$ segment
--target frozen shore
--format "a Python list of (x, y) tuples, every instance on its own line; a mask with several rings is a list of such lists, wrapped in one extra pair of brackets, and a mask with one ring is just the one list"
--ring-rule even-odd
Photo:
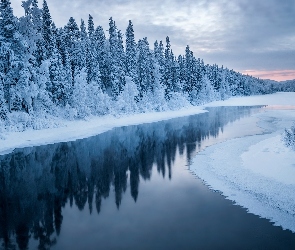
[(61, 121), (62, 126), (55, 128), (36, 130), (31, 129), (23, 132), (12, 132), (2, 133), (0, 136), (0, 155), (6, 154), (17, 148), (21, 148), (33, 146), (50, 144), (59, 142), (72, 141), (78, 139), (86, 138), (92, 136), (102, 133), (116, 127), (148, 123), (179, 117), (192, 115), (204, 112), (206, 112), (203, 108), (213, 106), (241, 106), (264, 105), (295, 105), (295, 93), (275, 93), (275, 94), (259, 96), (239, 97), (234, 97), (224, 101), (220, 101), (209, 103), (203, 106), (189, 107), (174, 111), (158, 112), (147, 113), (127, 115), (120, 117), (107, 116), (99, 117), (89, 117), (87, 120)]
[(174, 111), (145, 113), (126, 115), (119, 117), (110, 116), (94, 117), (89, 117), (85, 120), (80, 120), (68, 121), (64, 120), (60, 121), (61, 127), (37, 130), (30, 129), (22, 132), (9, 132), (0, 134), (0, 155), (8, 154), (16, 148), (21, 148), (34, 146), (51, 144), (61, 142), (73, 141), (75, 140), (97, 135), (117, 127), (147, 123), (150, 123), (169, 119), (197, 114), (205, 112), (204, 107), (194, 107), (193, 106)]
[[(257, 125), (263, 129), (267, 133), (260, 135), (249, 136), (230, 140), (208, 147), (194, 158), (191, 170), (208, 185), (211, 189), (220, 191), (228, 199), (232, 200), (236, 204), (246, 208), (249, 212), (268, 219), (277, 225), (295, 232), (295, 156), (295, 152), (285, 146), (281, 139), (281, 135), (285, 128), (289, 128), (295, 120), (295, 111), (294, 107), (295, 101), (293, 93), (279, 93), (270, 96), (268, 104), (273, 106), (267, 107), (264, 112), (254, 114), (259, 121)], [(255, 96), (247, 99), (256, 104), (263, 104), (255, 101)], [(229, 100), (227, 105), (235, 104), (235, 100)], [(246, 100), (239, 102), (248, 105)]]

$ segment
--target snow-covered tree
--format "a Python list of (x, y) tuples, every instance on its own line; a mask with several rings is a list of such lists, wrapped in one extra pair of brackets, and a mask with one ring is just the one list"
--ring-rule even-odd
[(93, 17), (89, 14), (88, 29), (82, 19), (79, 28), (74, 18), (70, 17), (68, 23), (63, 27), (57, 28), (52, 20), (46, 0), (43, 0), (43, 8), (39, 9), (37, 0), (25, 0), (21, 3), (24, 10), (24, 16), (19, 18), (13, 16), (10, 0), (1, 0), (0, 5), (0, 121), (5, 122), (18, 122), (15, 116), (25, 117), (26, 125), (36, 128), (47, 127), (45, 122), (37, 122), (48, 116), (63, 116), (69, 118), (78, 117), (82, 118), (88, 115), (98, 115), (150, 111), (154, 110), (159, 111), (179, 108), (185, 105), (197, 105), (214, 100), (225, 99), (231, 96), (272, 93), (276, 91), (294, 91), (295, 85), (289, 82), (278, 84), (272, 81), (267, 81), (239, 73), (216, 65), (205, 65), (202, 59), (196, 57), (187, 45), (184, 55), (175, 56), (172, 51), (170, 38), (166, 36), (166, 44), (155, 41), (153, 51), (149, 47), (148, 39), (144, 38), (135, 43), (135, 36), (131, 20), (125, 32), (126, 39), (124, 48), (123, 35), (118, 29), (113, 19), (109, 19), (108, 39), (100, 25), (95, 28)]
[(95, 29), (94, 38), (95, 36), (94, 52), (95, 50), (96, 69), (98, 65), (99, 70), (99, 74), (97, 76), (99, 75), (101, 91), (105, 92), (107, 88), (111, 85), (110, 80), (110, 68), (109, 47), (106, 45), (108, 44), (106, 40), (105, 34), (103, 29), (100, 25)]
[(110, 74), (110, 85), (112, 86), (108, 86), (108, 90), (111, 91), (111, 95), (116, 99), (116, 98), (120, 93), (122, 91), (125, 84), (124, 59), (124, 57), (122, 53), (122, 36), (120, 32), (118, 32), (116, 25), (112, 18), (110, 18), (109, 21), (109, 52)]
[(146, 93), (153, 90), (154, 83), (153, 66), (153, 56), (149, 48), (149, 44), (146, 37), (138, 41), (137, 48), (138, 57), (137, 62), (137, 78), (136, 82), (139, 93), (139, 97), (141, 98)]
[(81, 118), (88, 116), (91, 112), (87, 104), (88, 99), (87, 92), (87, 74), (85, 69), (84, 67), (77, 75), (75, 79), (73, 93), (71, 103), (76, 112), (76, 117)]
[(54, 40), (52, 30), (52, 20), (51, 16), (46, 0), (43, 0), (42, 19), (43, 23), (42, 24), (42, 31), (44, 50), (44, 54), (45, 58), (43, 59), (49, 59), (53, 51), (54, 45)]
[(129, 20), (129, 24), (126, 30), (126, 71), (127, 75), (131, 77), (135, 80), (136, 78), (136, 44), (134, 36), (133, 24), (132, 24), (131, 20)]
[(295, 150), (295, 124), (293, 124), (290, 129), (285, 129), (285, 131), (283, 135), (283, 140), (286, 146), (294, 150)]

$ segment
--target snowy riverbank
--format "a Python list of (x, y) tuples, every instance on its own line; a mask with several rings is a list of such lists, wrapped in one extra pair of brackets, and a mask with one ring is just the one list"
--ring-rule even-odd
[(61, 142), (72, 141), (79, 139), (85, 138), (99, 134), (112, 129), (112, 128), (117, 127), (147, 123), (150, 123), (163, 120), (206, 112), (202, 107), (195, 107), (192, 106), (175, 111), (156, 112), (135, 114), (131, 115), (124, 115), (120, 117), (115, 117), (110, 115), (99, 117), (89, 117), (85, 120), (76, 120), (72, 121), (62, 120), (60, 122), (61, 126), (54, 128), (35, 130), (32, 129), (21, 132), (8, 132), (0, 134), (2, 137), (0, 140), (0, 155), (8, 154), (16, 148), (22, 148), (26, 147), (50, 144)]
[(241, 97), (231, 98), (225, 101), (220, 101), (209, 103), (203, 106), (185, 108), (175, 111), (157, 112), (127, 115), (117, 118), (112, 116), (94, 117), (90, 117), (86, 120), (80, 120), (68, 121), (64, 120), (60, 121), (60, 127), (37, 130), (30, 129), (23, 132), (6, 132), (1, 134), (0, 145), (0, 154), (6, 154), (10, 152), (15, 148), (19, 148), (56, 143), (58, 142), (71, 141), (99, 134), (116, 127), (140, 124), (170, 119), (176, 117), (186, 116), (206, 112), (203, 108), (213, 106), (240, 106), (263, 105), (295, 105), (295, 93), (276, 93), (276, 94), (257, 96)]
[(225, 101), (220, 101), (209, 103), (204, 106), (190, 107), (185, 108), (175, 111), (145, 113), (130, 115), (125, 115), (121, 117), (108, 116), (98, 117), (90, 117), (86, 120), (60, 121), (61, 127), (38, 130), (27, 130), (23, 132), (8, 132), (0, 134), (0, 154), (6, 154), (10, 152), (15, 148), (20, 148), (32, 146), (43, 145), (85, 138), (102, 133), (116, 127), (148, 123), (164, 120), (206, 112), (203, 108), (213, 106), (240, 106), (263, 105), (295, 105), (295, 93), (277, 93), (275, 94), (259, 96), (239, 97), (231, 98)]
[[(259, 100), (255, 97), (249, 97), (239, 100), (231, 99), (225, 102), (228, 105), (236, 105), (238, 101), (241, 105), (258, 104), (265, 104), (267, 98), (267, 104), (272, 105), (268, 107), (262, 112), (253, 115), (260, 121), (256, 124), (268, 133), (261, 135), (257, 135), (234, 139), (208, 147), (194, 158), (194, 162), (191, 168), (199, 178), (203, 179), (204, 181), (211, 189), (221, 191), (223, 195), (237, 204), (246, 208), (249, 212), (260, 216), (269, 219), (277, 225), (295, 232), (295, 198), (294, 194), (295, 190), (295, 152), (285, 146), (281, 139), (281, 135), (286, 127), (288, 129), (295, 120), (295, 93), (278, 93), (273, 95), (263, 97)], [(219, 105), (218, 101), (217, 103), (211, 103), (210, 106)]]
[(85, 138), (102, 133), (115, 127), (148, 123), (206, 112), (205, 107), (218, 106), (237, 106), (270, 105), (261, 112), (252, 115), (259, 121), (257, 125), (268, 132), (262, 135), (249, 136), (230, 140), (210, 146), (195, 157), (191, 169), (212, 189), (221, 191), (227, 198), (244, 207), (250, 212), (269, 219), (284, 228), (295, 232), (295, 196), (295, 152), (285, 146), (280, 139), (285, 128), (289, 128), (295, 120), (295, 93), (277, 93), (269, 95), (231, 98), (225, 101), (212, 102), (204, 106), (184, 108), (180, 110), (156, 113), (135, 114), (118, 118), (112, 116), (98, 117), (91, 117), (86, 120), (66, 121), (61, 121), (62, 127), (39, 130), (29, 130), (22, 132), (9, 132), (1, 135), (0, 146), (0, 154), (6, 154), (18, 148), (48, 144)]

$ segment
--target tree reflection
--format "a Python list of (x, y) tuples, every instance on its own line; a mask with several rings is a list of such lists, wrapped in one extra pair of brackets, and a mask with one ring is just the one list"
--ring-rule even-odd
[(149, 124), (117, 128), (98, 136), (76, 141), (16, 150), (12, 153), (0, 157), (0, 236), (2, 247), (6, 249), (27, 249), (30, 237), (36, 239), (39, 243), (38, 249), (48, 249), (56, 243), (57, 236), (60, 234), (63, 220), (62, 209), (69, 201), (71, 207), (74, 203), (80, 211), (88, 207), (91, 214), (94, 208), (99, 215), (104, 201), (114, 189), (115, 195), (115, 204), (119, 210), (129, 180), (131, 195), (135, 202), (138, 200), (140, 179), (147, 180), (151, 178), (152, 169), (155, 165), (158, 172), (165, 178), (172, 179), (172, 168), (177, 150), (181, 154), (185, 153), (189, 163), (193, 152), (199, 147), (204, 139), (210, 136), (217, 136), (224, 125), (249, 114), (252, 108), (248, 107), (229, 107), (225, 108), (211, 108), (208, 113)]

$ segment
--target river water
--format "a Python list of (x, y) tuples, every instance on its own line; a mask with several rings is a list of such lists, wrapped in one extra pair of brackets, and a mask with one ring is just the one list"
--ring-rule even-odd
[(295, 249), (295, 234), (275, 226), (267, 220), (248, 213), (245, 209), (235, 205), (217, 192), (212, 191), (190, 171), (190, 163), (195, 155), (207, 146), (232, 138), (263, 133), (256, 125), (257, 120), (250, 115), (260, 111), (261, 107), (210, 107), (206, 113), (147, 124), (117, 128), (96, 136), (76, 141), (21, 149), (16, 149), (10, 154), (0, 156), (0, 249), (7, 249)]

